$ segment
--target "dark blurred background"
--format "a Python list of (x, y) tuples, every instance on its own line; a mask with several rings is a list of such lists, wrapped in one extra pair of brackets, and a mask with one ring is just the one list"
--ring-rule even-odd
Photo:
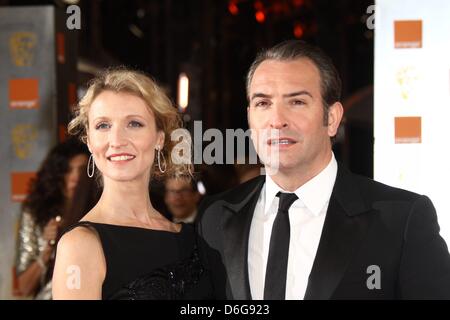
[(355, 172), (373, 177), (373, 31), (366, 27), (367, 9), (374, 2), (369, 0), (163, 0), (84, 0), (76, 1), (0, 0), (0, 5), (8, 6), (25, 5), (53, 5), (64, 9), (71, 4), (77, 4), (81, 9), (82, 26), (78, 32), (78, 93), (82, 94), (87, 81), (101, 68), (116, 65), (124, 65), (148, 72), (164, 86), (172, 98), (176, 100), (178, 75), (183, 71), (190, 77), (190, 97), (185, 119), (188, 127), (195, 120), (202, 120), (203, 129), (248, 128), (245, 109), (246, 105), (244, 76), (257, 51), (287, 39), (298, 38), (317, 44), (331, 56), (341, 75), (343, 82), (343, 100), (346, 111), (343, 127), (338, 137), (335, 149), (336, 156)]

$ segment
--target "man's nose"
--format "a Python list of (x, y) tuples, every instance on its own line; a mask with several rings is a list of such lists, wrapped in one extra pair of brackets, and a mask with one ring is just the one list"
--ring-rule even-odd
[(273, 106), (272, 111), (270, 115), (270, 127), (273, 129), (280, 129), (284, 128), (288, 126), (286, 111), (281, 105), (277, 104)]
[(173, 194), (175, 198), (182, 198), (183, 192), (182, 190), (173, 190)]

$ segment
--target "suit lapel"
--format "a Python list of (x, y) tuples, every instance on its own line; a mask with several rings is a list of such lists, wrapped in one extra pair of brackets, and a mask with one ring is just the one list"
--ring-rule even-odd
[(258, 177), (256, 181), (256, 185), (252, 185), (249, 189), (241, 193), (241, 199), (243, 195), (245, 198), (239, 202), (234, 204), (228, 203), (224, 204), (224, 211), (231, 211), (228, 219), (224, 220), (224, 251), (225, 263), (229, 278), (233, 299), (242, 300), (249, 300), (251, 297), (248, 274), (248, 244), (250, 227), (255, 207), (260, 194), (261, 189), (264, 184), (264, 177)]
[(317, 253), (309, 278), (307, 289), (305, 295), (305, 299), (330, 299), (342, 279), (353, 254), (361, 242), (369, 226), (372, 214), (363, 214), (369, 210), (365, 205), (359, 192), (352, 180), (351, 173), (341, 166), (339, 166), (335, 185), (332, 194), (327, 212)]

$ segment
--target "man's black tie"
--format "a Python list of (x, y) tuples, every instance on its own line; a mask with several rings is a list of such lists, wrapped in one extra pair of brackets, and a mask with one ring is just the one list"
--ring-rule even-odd
[(290, 207), (298, 198), (294, 193), (286, 193), (278, 192), (279, 202), (278, 210), (272, 229), (265, 279), (264, 294), (264, 299), (269, 300), (285, 300), (286, 282), (286, 278), (288, 262), (290, 233), (290, 225), (288, 212)]

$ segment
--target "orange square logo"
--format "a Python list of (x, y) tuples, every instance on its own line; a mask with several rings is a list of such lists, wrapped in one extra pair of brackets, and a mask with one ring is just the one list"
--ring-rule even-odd
[(421, 117), (395, 117), (395, 144), (404, 143), (421, 143)]
[(401, 21), (394, 21), (394, 26), (395, 48), (422, 48), (422, 20), (405, 20)]
[(9, 79), (9, 107), (13, 109), (34, 109), (39, 107), (39, 90), (38, 79)]
[(35, 172), (11, 172), (11, 200), (14, 202), (20, 202), (24, 201), (29, 191), (29, 186), (30, 180), (34, 178), (36, 174)]

